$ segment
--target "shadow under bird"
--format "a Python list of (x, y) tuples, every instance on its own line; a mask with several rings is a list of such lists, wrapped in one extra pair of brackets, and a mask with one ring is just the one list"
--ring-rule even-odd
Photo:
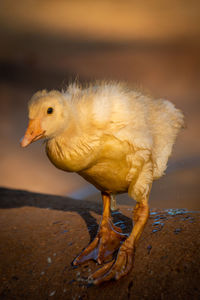
[[(101, 223), (97, 234), (93, 241), (74, 259), (73, 264), (77, 265), (91, 259), (96, 260), (99, 264), (106, 263), (90, 276), (95, 285), (111, 279), (119, 279), (129, 273), (133, 266), (135, 247), (147, 221), (149, 214), (148, 200), (153, 180), (158, 179), (163, 175), (177, 135), (184, 124), (183, 114), (169, 101), (162, 99), (156, 100), (135, 90), (129, 89), (125, 84), (112, 82), (101, 82), (83, 87), (77, 83), (69, 85), (66, 90), (61, 92), (54, 90), (49, 92), (45, 90), (37, 92), (31, 99), (28, 105), (29, 111), (29, 124), (21, 143), (21, 147), (26, 147), (31, 143), (40, 139), (45, 138), (47, 156), (56, 167), (65, 171), (77, 173), (101, 191), (103, 203), (103, 214)], [(132, 231), (128, 237), (117, 227), (113, 224), (110, 210), (116, 194), (127, 192), (136, 202), (133, 215), (134, 225)], [(112, 255), (118, 251), (116, 258)]]

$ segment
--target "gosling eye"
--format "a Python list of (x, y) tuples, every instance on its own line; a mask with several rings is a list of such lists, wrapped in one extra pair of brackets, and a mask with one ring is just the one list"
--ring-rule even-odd
[(53, 112), (53, 108), (51, 107), (50, 106), (47, 110), (47, 114), (52, 114)]

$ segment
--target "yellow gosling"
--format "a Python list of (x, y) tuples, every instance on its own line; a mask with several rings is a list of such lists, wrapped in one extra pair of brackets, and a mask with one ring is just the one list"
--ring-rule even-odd
[[(20, 146), (25, 147), (36, 140), (44, 138), (46, 145), (46, 152), (50, 160), (57, 168), (70, 172), (76, 172), (100, 190), (102, 194), (103, 206), (103, 216), (97, 235), (90, 245), (84, 249), (74, 261), (74, 265), (80, 264), (90, 259), (95, 259), (100, 265), (111, 256), (112, 260), (90, 276), (96, 285), (113, 278), (119, 279), (127, 274), (132, 268), (133, 264), (135, 247), (147, 221), (149, 213), (148, 200), (153, 180), (159, 178), (163, 175), (177, 135), (184, 124), (183, 115), (171, 102), (161, 99), (156, 100), (135, 90), (131, 90), (125, 84), (110, 82), (103, 82), (83, 88), (77, 84), (71, 84), (64, 92), (44, 90), (36, 93), (29, 102), (29, 125)], [(110, 211), (111, 201), (117, 193), (127, 193), (137, 202), (134, 212), (134, 227), (129, 237), (123, 234), (120, 229), (113, 224)], [(115, 260), (112, 255), (118, 249), (118, 254)]]

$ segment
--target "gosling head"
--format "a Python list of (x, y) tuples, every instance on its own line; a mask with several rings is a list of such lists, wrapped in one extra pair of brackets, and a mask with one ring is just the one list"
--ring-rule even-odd
[(63, 97), (61, 93), (57, 91), (48, 92), (44, 90), (34, 94), (30, 101), (28, 106), (29, 114), (29, 124), (24, 136), (21, 141), (21, 146), (24, 147), (28, 146), (31, 143), (40, 139), (44, 138), (48, 139), (54, 137), (64, 130), (69, 119), (69, 107), (67, 101)]

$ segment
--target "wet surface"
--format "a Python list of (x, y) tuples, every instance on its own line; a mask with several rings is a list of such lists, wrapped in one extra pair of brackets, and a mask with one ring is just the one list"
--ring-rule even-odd
[(127, 217), (124, 215), (118, 210), (119, 211), (111, 212), (111, 214), (113, 221), (114, 225), (121, 228), (123, 232), (123, 233), (127, 233), (130, 228), (132, 228), (132, 219)]
[[(183, 216), (181, 219), (181, 221), (187, 221), (191, 223), (192, 223), (196, 220), (195, 219), (192, 215), (193, 213), (197, 213), (199, 211), (190, 211), (186, 209), (167, 209), (162, 211), (164, 212), (161, 214), (154, 211), (151, 211), (150, 214), (150, 219), (153, 219), (152, 228), (153, 226), (152, 233), (157, 233), (155, 232), (161, 231), (164, 226), (166, 221), (176, 216)], [(175, 234), (177, 234), (181, 232), (183, 230), (180, 228), (176, 228), (174, 231)]]

